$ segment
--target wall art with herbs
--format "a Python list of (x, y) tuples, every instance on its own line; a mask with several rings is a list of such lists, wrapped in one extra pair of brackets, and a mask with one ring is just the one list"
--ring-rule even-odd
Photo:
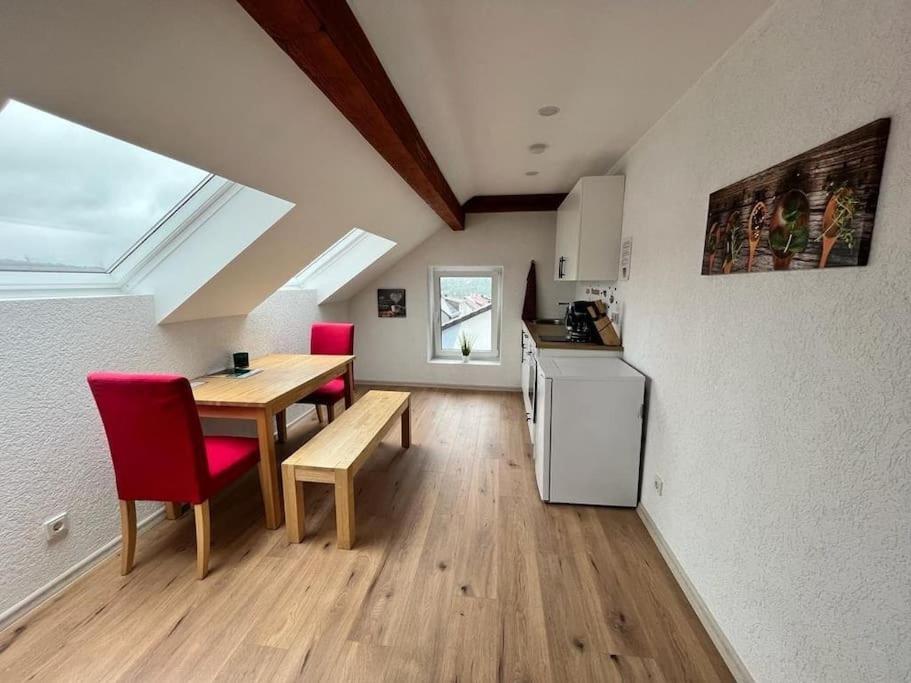
[(702, 275), (713, 275), (780, 270), (798, 270), (867, 265), (869, 255), (880, 184), (891, 119), (880, 119), (863, 127), (718, 191), (710, 194), (702, 266)]

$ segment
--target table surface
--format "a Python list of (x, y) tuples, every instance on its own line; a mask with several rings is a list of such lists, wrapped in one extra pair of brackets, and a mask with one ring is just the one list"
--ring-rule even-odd
[(197, 405), (208, 406), (261, 407), (284, 404), (287, 395), (299, 392), (301, 386), (313, 383), (315, 388), (343, 373), (346, 366), (356, 358), (352, 355), (272, 354), (251, 360), (250, 369), (262, 369), (259, 373), (241, 378), (225, 376), (208, 376), (195, 379), (194, 383), (200, 381), (205, 383), (192, 388)]

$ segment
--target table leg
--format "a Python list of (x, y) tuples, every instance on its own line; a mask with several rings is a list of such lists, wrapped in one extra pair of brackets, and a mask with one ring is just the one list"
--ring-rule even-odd
[(411, 421), (410, 400), (408, 405), (401, 416), (401, 428), (402, 432), (401, 435), (402, 449), (408, 449), (411, 445)]
[(272, 423), (273, 416), (267, 409), (257, 413), (256, 421), (260, 455), (259, 468), (260, 481), (265, 510), (266, 525), (267, 529), (276, 529), (281, 525), (283, 516), (282, 504), (278, 478), (275, 443), (273, 438)]
[(287, 419), (285, 410), (281, 410), (275, 414), (278, 439), (277, 437), (278, 443), (283, 444), (287, 441)]
[(176, 520), (181, 516), (182, 512), (182, 503), (178, 502), (165, 502), (165, 513), (166, 519), (171, 520)]
[(349, 362), (346, 367), (345, 376), (345, 408), (350, 408), (354, 400), (354, 385), (353, 366), (353, 362)]

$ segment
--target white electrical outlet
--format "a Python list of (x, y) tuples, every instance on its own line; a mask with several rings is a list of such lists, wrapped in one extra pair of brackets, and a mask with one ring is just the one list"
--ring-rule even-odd
[(654, 477), (654, 487), (656, 491), (659, 496), (663, 496), (663, 488), (664, 484), (663, 480), (657, 473)]
[(50, 541), (56, 540), (67, 534), (69, 527), (67, 512), (64, 512), (48, 519), (43, 524), (47, 540)]

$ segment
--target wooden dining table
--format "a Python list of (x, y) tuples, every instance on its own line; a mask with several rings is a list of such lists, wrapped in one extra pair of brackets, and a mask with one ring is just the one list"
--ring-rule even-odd
[(250, 420), (255, 422), (260, 451), (259, 471), (267, 528), (275, 529), (282, 525), (283, 511), (273, 430), (275, 418), (279, 417), (279, 438), (284, 439), (284, 410), (334, 378), (342, 376), (346, 377), (345, 406), (350, 407), (353, 402), (353, 355), (322, 355), (272, 354), (251, 360), (250, 368), (261, 372), (243, 377), (219, 375), (205, 376), (192, 381), (191, 385), (200, 417)]

